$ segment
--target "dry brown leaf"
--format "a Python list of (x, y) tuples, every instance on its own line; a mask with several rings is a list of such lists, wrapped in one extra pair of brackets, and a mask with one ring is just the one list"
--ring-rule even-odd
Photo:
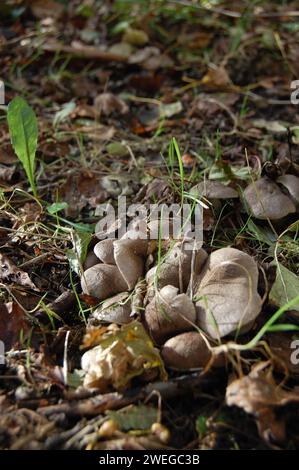
[(9, 302), (5, 304), (0, 304), (0, 340), (4, 342), (5, 347), (5, 351), (9, 351), (20, 339), (21, 330), (25, 334), (28, 329), (28, 325), (25, 319), (24, 312), (17, 303), (13, 302)]
[(6, 255), (0, 254), (0, 280), (6, 283), (14, 283), (34, 290), (38, 290), (34, 283), (30, 280), (29, 274), (17, 267)]
[(98, 118), (102, 115), (108, 116), (114, 113), (122, 114), (127, 114), (129, 110), (128, 106), (122, 99), (111, 93), (107, 92), (99, 95), (95, 98), (94, 103), (94, 108), (96, 117)]

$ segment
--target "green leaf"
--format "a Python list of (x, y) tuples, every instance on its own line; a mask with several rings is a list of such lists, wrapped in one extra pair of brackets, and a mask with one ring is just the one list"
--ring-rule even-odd
[(117, 423), (122, 431), (137, 430), (149, 430), (154, 423), (158, 421), (158, 410), (150, 406), (140, 405), (138, 406), (132, 405), (122, 409), (119, 411), (107, 411), (107, 416)]
[(52, 216), (53, 215), (67, 208), (68, 207), (68, 203), (66, 202), (57, 202), (48, 206), (47, 208), (48, 214), (49, 212)]
[(16, 97), (8, 104), (7, 119), (12, 145), (17, 156), (23, 166), (34, 195), (37, 196), (37, 192), (36, 188), (34, 175), (35, 171), (35, 158), (37, 146), (38, 132), (38, 128), (36, 116), (34, 112), (24, 99), (20, 97)]
[[(277, 265), (276, 279), (269, 294), (269, 298), (271, 302), (280, 307), (282, 306), (298, 295), (299, 291), (299, 278), (293, 273), (281, 264), (279, 262)], [(294, 310), (299, 311), (299, 303), (292, 307)]]
[(84, 261), (86, 257), (89, 244), (92, 237), (91, 233), (81, 232), (76, 232), (73, 239), (73, 248), (68, 250), (67, 251), (67, 256), (71, 269), (79, 275), (81, 274), (81, 268)]

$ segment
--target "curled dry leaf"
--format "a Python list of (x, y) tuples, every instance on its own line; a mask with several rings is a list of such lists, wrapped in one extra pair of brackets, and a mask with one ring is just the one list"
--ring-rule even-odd
[(271, 372), (268, 369), (264, 370), (268, 363), (259, 363), (257, 367), (252, 370), (249, 375), (233, 381), (227, 388), (226, 393), (226, 402), (228, 406), (234, 405), (244, 409), (247, 413), (256, 414), (265, 407), (282, 406), (286, 405), (291, 402), (299, 402), (299, 393), (289, 392), (285, 390), (275, 382)]
[(99, 299), (100, 300), (104, 300), (118, 293), (123, 292), (127, 290), (127, 285), (120, 272), (117, 266), (105, 264), (97, 264), (89, 268), (85, 271), (81, 279), (81, 286), (84, 293), (90, 295)]
[(209, 199), (221, 199), (238, 198), (239, 196), (236, 190), (217, 181), (206, 180), (194, 186), (190, 191), (190, 193), (198, 197), (203, 196)]
[(178, 294), (178, 288), (171, 285), (167, 285), (161, 289), (146, 307), (144, 317), (145, 324), (156, 343), (161, 344), (168, 338), (179, 333), (190, 330), (196, 319), (196, 314), (194, 305), (190, 298), (185, 294)]
[(96, 308), (92, 314), (92, 318), (100, 322), (105, 323), (114, 323), (122, 325), (128, 323), (132, 321), (131, 312), (131, 300), (128, 292), (124, 292), (112, 297), (103, 302), (100, 307)]
[(6, 255), (0, 254), (0, 280), (9, 283), (14, 283), (34, 290), (38, 290), (34, 283), (31, 280), (28, 274), (16, 266)]
[(281, 191), (278, 185), (267, 177), (263, 177), (249, 185), (244, 192), (244, 197), (249, 209), (253, 216), (259, 219), (263, 219), (278, 220), (296, 211), (295, 206), (291, 199)]
[(21, 331), (25, 332), (28, 331), (28, 325), (25, 319), (24, 312), (17, 303), (13, 302), (9, 302), (5, 304), (0, 304), (0, 340), (4, 343), (6, 352), (8, 351), (19, 341), (20, 337)]
[(187, 332), (170, 338), (163, 346), (161, 352), (162, 359), (163, 359), (166, 366), (177, 369), (188, 369), (205, 367), (211, 358), (211, 352), (202, 336), (197, 332)]
[(122, 326), (120, 329), (104, 334), (102, 340), (100, 337), (98, 346), (86, 352), (82, 358), (82, 368), (86, 373), (84, 380), (84, 386), (90, 388), (95, 387), (105, 392), (108, 388), (122, 389), (128, 386), (132, 378), (138, 376), (142, 375), (150, 371), (160, 376), (161, 380), (167, 378), (158, 350), (154, 348), (152, 342), (143, 327), (137, 320), (127, 325)]
[(199, 327), (213, 338), (223, 337), (240, 329), (244, 330), (251, 326), (252, 323), (261, 310), (261, 299), (257, 292), (258, 274), (258, 268), (256, 263), (249, 255), (234, 248), (222, 248), (212, 253), (209, 257), (202, 271), (195, 281), (196, 285), (194, 290), (195, 294), (197, 317)]
[(103, 115), (108, 116), (115, 112), (123, 115), (124, 114), (128, 113), (129, 109), (128, 105), (121, 99), (113, 94), (108, 92), (99, 95), (95, 98), (94, 103), (94, 108), (96, 116), (99, 117), (103, 114)]

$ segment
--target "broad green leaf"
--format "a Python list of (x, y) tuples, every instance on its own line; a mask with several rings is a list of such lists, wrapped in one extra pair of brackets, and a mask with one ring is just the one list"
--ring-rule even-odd
[(68, 207), (68, 203), (66, 202), (57, 202), (52, 204), (47, 207), (47, 211), (52, 215), (56, 214), (61, 211), (67, 208)]
[[(299, 290), (299, 277), (297, 276), (281, 264), (279, 262), (277, 266), (276, 279), (269, 294), (269, 298), (271, 302), (280, 307), (282, 306), (294, 298), (298, 296)], [(299, 303), (291, 308), (299, 312)]]
[(140, 405), (138, 406), (132, 405), (122, 409), (118, 411), (107, 411), (107, 416), (117, 423), (122, 431), (137, 430), (149, 430), (154, 423), (158, 421), (158, 410), (150, 406)]
[(35, 175), (35, 158), (37, 146), (38, 132), (38, 128), (36, 116), (34, 112), (24, 99), (20, 97), (16, 97), (8, 105), (7, 117), (12, 146), (17, 156), (24, 168), (32, 190), (34, 195), (37, 196), (34, 173)]

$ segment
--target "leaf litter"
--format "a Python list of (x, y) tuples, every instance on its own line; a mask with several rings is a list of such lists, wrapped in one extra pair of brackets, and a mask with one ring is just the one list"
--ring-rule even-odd
[[(292, 5), (281, 7), (276, 4), (261, 5), (261, 15), (247, 15), (244, 2), (226, 4), (229, 11), (236, 8), (242, 19), (224, 15), (215, 8), (207, 12), (165, 1), (170, 8), (154, 1), (145, 6), (137, 5), (133, 15), (119, 2), (35, 2), (7, 2), (0, 39), (1, 55), (1, 80), (15, 85), (6, 87), (7, 108), (0, 105), (0, 186), (1, 287), (0, 338), (5, 344), (5, 367), (1, 369), (1, 404), (0, 441), (6, 449), (70, 449), (233, 448), (232, 441), (240, 448), (298, 448), (298, 434), (294, 425), (298, 408), (298, 243), (298, 200), (299, 156), (296, 107), (290, 103), (289, 83), (299, 72), (294, 46), (296, 19), (284, 15)], [(118, 196), (126, 194), (132, 204), (144, 204), (199, 201), (203, 208), (203, 248), (187, 251), (183, 240), (132, 240), (126, 235), (99, 241), (95, 229), (102, 202), (116, 207)], [(250, 438), (244, 436), (244, 429), (250, 429)], [(174, 152), (173, 137), (180, 151)], [(152, 227), (144, 220), (146, 233)]]

